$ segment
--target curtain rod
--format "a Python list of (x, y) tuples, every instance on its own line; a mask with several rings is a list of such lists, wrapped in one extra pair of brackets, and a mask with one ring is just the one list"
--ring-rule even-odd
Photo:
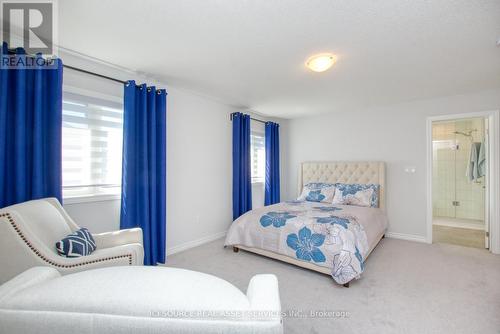
[(63, 67), (66, 68), (83, 73), (98, 77), (112, 81), (124, 84), (128, 83), (125, 81), (108, 76), (100, 74), (90, 71), (79, 68), (72, 66), (63, 64)]
[(251, 120), (256, 121), (261, 123), (265, 123), (264, 124), (268, 122), (254, 118), (250, 117)]
[[(257, 122), (264, 123), (264, 124), (268, 122), (269, 121), (265, 121), (251, 117), (250, 118), (250, 119)], [(236, 113), (232, 113), (230, 114), (230, 118), (231, 122), (233, 119), (233, 115)]]
[[(105, 79), (123, 84), (127, 84), (127, 81), (125, 81), (108, 76), (97, 73), (79, 68), (73, 66), (67, 65), (63, 63), (63, 67), (83, 73), (98, 77)], [(9, 53), (16, 54), (16, 49), (9, 48), (8, 51)], [(27, 54), (24, 55), (31, 57), (36, 57), (35, 55)]]

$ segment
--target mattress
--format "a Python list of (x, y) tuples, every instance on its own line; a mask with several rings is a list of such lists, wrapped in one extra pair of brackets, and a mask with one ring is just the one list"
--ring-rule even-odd
[(387, 225), (387, 218), (383, 210), (377, 208), (361, 207), (349, 205), (334, 205), (323, 203), (300, 201), (290, 201), (251, 210), (234, 221), (228, 232), (225, 244), (229, 246), (237, 246), (264, 255), (275, 254), (271, 257), (324, 273), (329, 272), (338, 284), (344, 284), (360, 276), (364, 269), (364, 262), (386, 231)]

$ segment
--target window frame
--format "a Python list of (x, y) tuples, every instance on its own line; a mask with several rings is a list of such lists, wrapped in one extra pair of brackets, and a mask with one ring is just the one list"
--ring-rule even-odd
[(255, 129), (251, 129), (250, 136), (258, 136), (263, 138), (263, 142), (264, 160), (264, 168), (263, 175), (262, 177), (257, 179), (258, 180), (254, 180), (254, 177), (252, 177), (253, 167), (254, 162), (253, 159), (252, 140), (251, 139), (250, 152), (251, 158), (250, 156), (251, 164), (251, 184), (254, 185), (260, 185), (265, 183), (265, 133), (266, 132)]
[[(98, 189), (115, 188), (116, 190), (110, 193), (105, 191), (96, 191), (91, 193), (71, 194), (70, 195), (66, 194), (64, 190), (70, 188), (85, 188), (81, 186), (64, 186), (64, 182), (62, 185), (62, 195), (64, 204), (70, 204), (87, 203), (107, 201), (115, 201), (121, 199), (121, 182), (118, 184), (110, 184), (88, 185)], [(120, 97), (91, 90), (84, 89), (69, 85), (63, 85), (63, 101), (64, 99), (64, 94), (67, 93), (82, 95), (90, 98), (99, 99), (123, 105), (123, 97)], [(62, 132), (63, 127), (62, 125), (61, 130)]]

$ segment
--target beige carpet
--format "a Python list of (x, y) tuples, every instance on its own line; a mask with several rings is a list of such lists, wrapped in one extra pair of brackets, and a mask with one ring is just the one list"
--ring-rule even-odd
[(433, 243), (444, 243), (458, 245), (467, 247), (471, 247), (483, 249), (485, 248), (485, 231), (469, 229), (452, 227), (436, 225), (433, 225)]
[(259, 273), (275, 273), (279, 279), (282, 307), (285, 312), (300, 311), (306, 316), (311, 310), (348, 311), (350, 316), (342, 318), (301, 319), (291, 317), (284, 320), (285, 333), (416, 333), (420, 334), (429, 333), (500, 333), (500, 256), (491, 254), (484, 250), (444, 244), (425, 244), (385, 238), (381, 242), (366, 262), (366, 270), (361, 279), (352, 283), (350, 288), (344, 288), (335, 284), (329, 276), (313, 272), (243, 251), (234, 254), (230, 248), (224, 249), (222, 239), (169, 257), (167, 265), (209, 273), (227, 280), (244, 291), (251, 277)]

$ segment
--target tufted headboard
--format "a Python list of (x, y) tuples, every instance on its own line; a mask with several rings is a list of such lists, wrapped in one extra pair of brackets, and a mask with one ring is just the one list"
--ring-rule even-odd
[(385, 209), (385, 163), (373, 161), (356, 161), (352, 162), (340, 161), (327, 161), (323, 162), (305, 162), (301, 163), (299, 173), (299, 195), (305, 183), (316, 182), (358, 184), (380, 184), (379, 205), (380, 209)]

